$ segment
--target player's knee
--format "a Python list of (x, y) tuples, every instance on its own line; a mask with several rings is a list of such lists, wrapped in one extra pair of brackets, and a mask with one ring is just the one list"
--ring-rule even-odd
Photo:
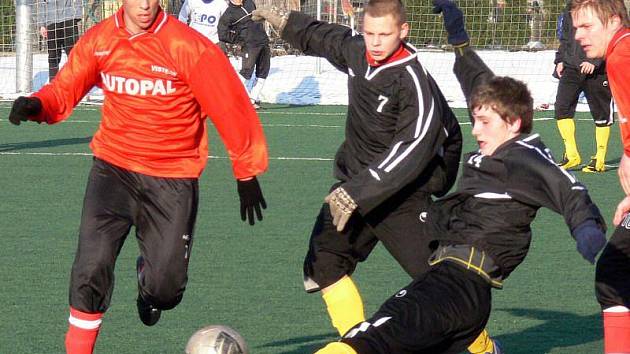
[(250, 80), (252, 76), (253, 72), (253, 68), (249, 70), (242, 70), (238, 73), (246, 80)]
[(613, 121), (606, 118), (602, 119), (599, 119), (595, 121), (595, 126), (599, 128), (601, 128), (610, 127), (613, 123)]
[(306, 291), (310, 293), (319, 291), (328, 287), (334, 284), (345, 276), (352, 274), (354, 268), (345, 262), (341, 262), (330, 259), (326, 259), (327, 257), (321, 257), (318, 255), (315, 260), (307, 258), (304, 265), (304, 286)]
[(567, 119), (573, 119), (571, 114), (567, 113), (562, 113), (560, 112), (565, 112), (569, 111), (565, 109), (560, 109), (560, 107), (556, 106), (556, 112), (555, 119), (559, 121)]
[(145, 274), (145, 281), (142, 285), (142, 295), (144, 299), (156, 307), (165, 310), (171, 309), (178, 305), (182, 300), (186, 282), (186, 278), (184, 275), (173, 272), (158, 272), (158, 274)]
[(357, 354), (357, 353), (352, 347), (345, 343), (339, 342), (333, 342), (335, 343), (330, 343), (323, 348), (317, 351), (315, 354)]
[(183, 290), (177, 287), (167, 286), (161, 286), (159, 287), (149, 288), (144, 290), (142, 295), (145, 300), (157, 308), (164, 310), (168, 310), (173, 308), (177, 306), (181, 301), (183, 297)]

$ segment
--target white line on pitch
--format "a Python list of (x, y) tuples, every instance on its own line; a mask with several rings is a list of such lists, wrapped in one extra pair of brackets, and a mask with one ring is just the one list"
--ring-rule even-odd
[[(56, 153), (34, 152), (0, 152), (0, 156), (3, 155), (20, 155), (43, 156), (94, 156), (90, 153)], [(269, 160), (297, 161), (334, 161), (333, 158), (307, 157), (269, 157)], [(218, 159), (225, 160), (229, 158), (222, 156), (214, 156), (210, 155), (208, 159)], [(611, 164), (606, 164), (606, 167), (611, 168), (617, 168), (619, 165)]]
[[(268, 127), (301, 127), (324, 128), (343, 128), (343, 125), (334, 125), (312, 124), (287, 124), (269, 123), (265, 123), (261, 126)], [(97, 124), (101, 122), (97, 120), (74, 120), (70, 119), (60, 123), (66, 124), (75, 123), (93, 123)], [(541, 118), (534, 118), (534, 121), (543, 121), (556, 120), (552, 117), (543, 117)], [(592, 121), (592, 119), (586, 118), (581, 118), (577, 121)], [(469, 125), (472, 123), (468, 122), (460, 122), (460, 125)], [(9, 121), (6, 119), (0, 119), (0, 121)]]
[[(61, 152), (60, 153), (40, 152), (22, 152), (0, 151), (0, 155), (19, 155), (42, 156), (93, 156), (93, 153), (69, 152), (65, 153)], [(309, 161), (333, 161), (333, 158), (307, 157), (284, 157), (269, 157), (269, 160), (278, 160)], [(229, 159), (224, 156), (216, 156), (210, 155), (209, 158), (212, 159)]]

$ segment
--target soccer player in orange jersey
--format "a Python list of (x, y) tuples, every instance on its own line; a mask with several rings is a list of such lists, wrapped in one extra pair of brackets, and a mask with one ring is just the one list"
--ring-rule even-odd
[(618, 171), (621, 185), (625, 193), (625, 197), (619, 204), (616, 210), (613, 223), (618, 225), (598, 261), (596, 271), (596, 294), (603, 311), (605, 353), (630, 353), (630, 213), (630, 139), (630, 69), (630, 20), (623, 0), (573, 0), (571, 12), (576, 33), (575, 37), (589, 58), (605, 58), (611, 92), (618, 108), (621, 136), (624, 148)]
[(267, 148), (261, 124), (238, 77), (221, 50), (202, 35), (164, 12), (156, 0), (123, 0), (123, 6), (116, 14), (93, 27), (79, 40), (54, 81), (29, 97), (19, 97), (14, 103), (8, 119), (16, 125), (28, 120), (53, 124), (68, 118), (83, 96), (95, 85), (103, 89), (105, 97), (100, 125), (90, 144), (94, 157), (85, 196), (77, 251), (71, 274), (69, 327), (65, 342), (67, 354), (92, 353), (103, 315), (108, 309), (113, 290), (115, 261), (130, 229), (134, 225), (140, 249), (137, 265), (139, 290), (137, 305), (141, 321), (149, 327), (158, 321), (162, 311), (174, 308), (181, 300), (185, 289), (198, 203), (198, 179), (208, 159), (208, 141), (205, 116), (210, 117), (225, 145), (231, 161), (241, 203), (241, 218), (251, 223), (262, 219), (261, 209), (266, 206), (257, 178), (268, 167)]

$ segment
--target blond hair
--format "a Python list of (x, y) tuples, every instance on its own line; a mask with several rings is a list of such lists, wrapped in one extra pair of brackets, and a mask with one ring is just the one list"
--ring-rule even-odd
[(406, 23), (406, 13), (405, 8), (401, 0), (370, 0), (367, 4), (365, 8), (365, 13), (373, 17), (383, 17), (388, 15), (392, 15), (398, 22), (400, 24)]
[(578, 11), (590, 8), (603, 24), (606, 25), (611, 17), (616, 16), (620, 18), (621, 22), (624, 27), (630, 27), (630, 21), (626, 7), (623, 0), (572, 0), (571, 11), (574, 13)]

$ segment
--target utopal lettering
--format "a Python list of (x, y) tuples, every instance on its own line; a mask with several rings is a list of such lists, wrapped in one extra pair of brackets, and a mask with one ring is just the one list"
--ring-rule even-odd
[(108, 91), (131, 95), (149, 96), (166, 95), (174, 93), (176, 91), (171, 80), (154, 79), (154, 80), (127, 78), (106, 74), (108, 73), (101, 73), (101, 77), (106, 90)]

